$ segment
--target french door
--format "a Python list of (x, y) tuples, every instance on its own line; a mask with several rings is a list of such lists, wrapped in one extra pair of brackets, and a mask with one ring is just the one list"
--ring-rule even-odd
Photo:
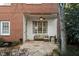
[(33, 33), (38, 34), (43, 34), (47, 33), (48, 26), (48, 22), (46, 21), (33, 21)]

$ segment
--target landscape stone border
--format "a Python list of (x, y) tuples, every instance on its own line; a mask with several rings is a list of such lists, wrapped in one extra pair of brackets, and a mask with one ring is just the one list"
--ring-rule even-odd
[(3, 48), (5, 49), (0, 49), (0, 56), (28, 56), (28, 54), (29, 54), (27, 50), (29, 49), (25, 48), (21, 49), (17, 48), (12, 48), (14, 49), (7, 48)]

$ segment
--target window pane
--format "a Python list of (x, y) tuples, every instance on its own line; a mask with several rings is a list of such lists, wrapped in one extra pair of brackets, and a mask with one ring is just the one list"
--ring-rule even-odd
[(46, 20), (45, 22), (44, 20), (43, 25), (43, 33), (47, 33), (47, 25), (48, 25)]
[(2, 34), (8, 34), (9, 32), (9, 23), (7, 22), (2, 22)]
[(33, 33), (37, 33), (37, 28), (38, 30), (37, 25), (37, 21), (33, 21)]
[(38, 33), (42, 33), (42, 22), (40, 20), (38, 23)]

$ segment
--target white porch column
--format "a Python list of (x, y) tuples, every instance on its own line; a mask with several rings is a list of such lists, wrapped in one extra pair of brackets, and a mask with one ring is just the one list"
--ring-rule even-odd
[(25, 43), (26, 39), (26, 20), (24, 14), (23, 16), (23, 43)]

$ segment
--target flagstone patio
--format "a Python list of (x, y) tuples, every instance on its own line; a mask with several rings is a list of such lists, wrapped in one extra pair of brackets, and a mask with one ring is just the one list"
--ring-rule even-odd
[(29, 57), (30, 56), (44, 56), (51, 55), (52, 54), (54, 49), (58, 49), (58, 45), (52, 42), (48, 42), (40, 41), (28, 41), (19, 47), (21, 48), (19, 49), (27, 48), (28, 52), (27, 51)]

